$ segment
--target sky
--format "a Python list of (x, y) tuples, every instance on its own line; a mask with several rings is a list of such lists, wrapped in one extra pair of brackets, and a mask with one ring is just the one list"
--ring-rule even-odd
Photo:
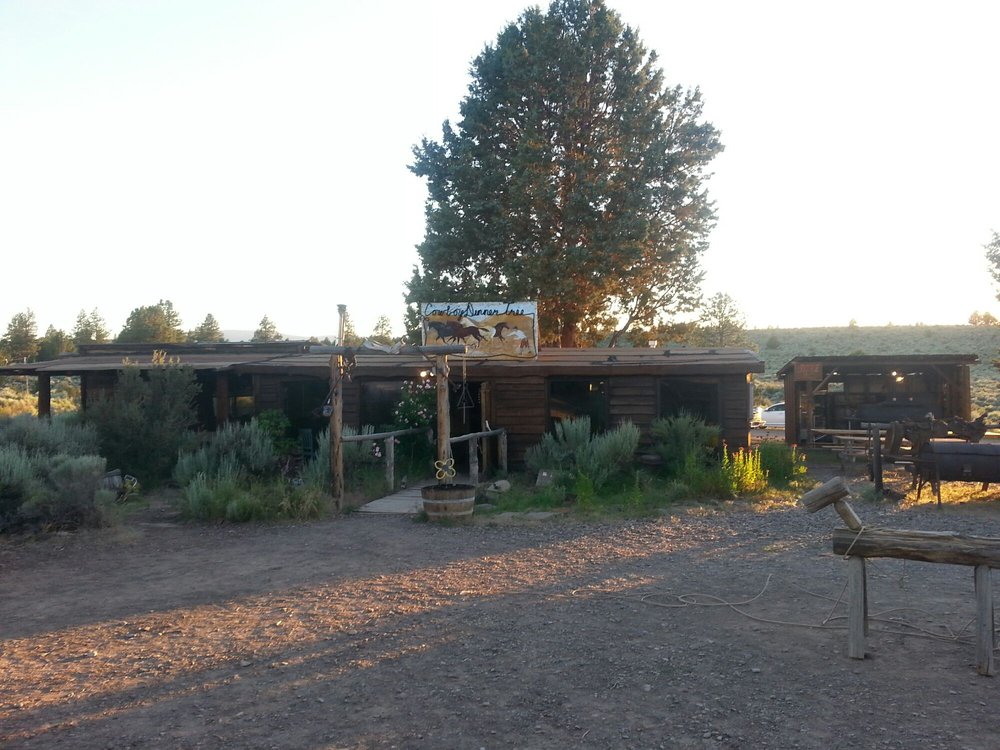
[[(436, 140), (468, 91), (470, 62), (532, 3), (513, 0), (1, 0), (0, 25), (0, 332), (14, 314), (32, 309), (41, 334), (50, 325), (71, 332), (78, 312), (96, 309), (116, 335), (133, 309), (170, 299), (189, 330), (211, 313), (226, 330), (254, 330), (266, 314), (287, 337), (328, 336), (337, 330), (337, 304), (345, 304), (359, 334), (370, 332), (382, 314), (402, 333), (404, 282), (410, 277), (424, 229), (425, 185), (409, 171), (413, 146), (426, 136)], [(1000, 27), (1000, 4), (975, 0), (827, 3), (724, 0), (606, 0), (658, 55), (667, 83), (702, 90), (705, 118), (719, 130), (726, 150), (713, 162), (708, 187), (719, 217), (703, 260), (703, 295), (730, 294), (750, 328), (965, 323), (973, 311), (1000, 313), (983, 246), (1000, 227), (1000, 99), (997, 95), (996, 29)]]

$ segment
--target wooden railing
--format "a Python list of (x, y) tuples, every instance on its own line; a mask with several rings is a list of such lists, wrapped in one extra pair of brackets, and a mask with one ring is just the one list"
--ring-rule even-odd
[[(465, 441), (469, 442), (469, 480), (474, 484), (479, 480), (479, 440), (496, 436), (498, 445), (497, 456), (500, 469), (506, 472), (508, 468), (507, 435), (505, 428), (500, 428), (449, 438), (451, 444)], [(384, 441), (385, 479), (390, 492), (395, 490), (395, 438), (405, 435), (425, 433), (431, 438), (432, 430), (428, 427), (422, 427), (367, 434), (363, 434), (341, 437), (342, 442)]]
[(341, 437), (342, 442), (384, 441), (385, 478), (389, 492), (393, 492), (395, 488), (395, 439), (400, 436), (413, 434), (426, 433), (432, 440), (432, 430), (428, 427), (418, 427), (377, 433), (346, 436)]
[(469, 477), (472, 484), (478, 483), (479, 474), (479, 460), (478, 456), (479, 440), (495, 436), (498, 443), (498, 462), (500, 469), (506, 472), (508, 468), (507, 433), (504, 427), (450, 438), (448, 442), (452, 444), (468, 440), (469, 446)]

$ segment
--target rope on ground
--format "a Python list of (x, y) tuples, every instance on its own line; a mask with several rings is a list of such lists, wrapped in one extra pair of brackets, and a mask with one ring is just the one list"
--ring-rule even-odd
[[(836, 625), (831, 622), (846, 619), (846, 615), (833, 615), (843, 600), (846, 584), (836, 598), (816, 593), (795, 584), (790, 584), (808, 595), (835, 602), (830, 612), (820, 623), (797, 622), (759, 616), (741, 609), (762, 598), (770, 586), (773, 576), (769, 572), (760, 591), (752, 597), (739, 601), (732, 601), (704, 592), (681, 594), (654, 592), (635, 597), (615, 595), (607, 597), (613, 599), (636, 600), (645, 605), (668, 609), (681, 609), (693, 607), (726, 607), (748, 619), (765, 624), (823, 630), (845, 630), (847, 625)], [(868, 622), (894, 626), (874, 628), (875, 633), (922, 638), (947, 642), (968, 644), (973, 642), (973, 636), (965, 635), (976, 618), (973, 618), (957, 632), (944, 624), (939, 626), (945, 630), (946, 634), (937, 633), (916, 624), (898, 619), (891, 619), (886, 616), (898, 612), (917, 612), (933, 618), (933, 613), (910, 607), (898, 607), (879, 611), (868, 615)], [(576, 590), (571, 593), (576, 596), (587, 592)]]

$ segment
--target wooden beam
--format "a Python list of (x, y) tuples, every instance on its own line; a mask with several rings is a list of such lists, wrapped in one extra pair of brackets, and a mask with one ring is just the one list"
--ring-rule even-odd
[(835, 554), (866, 557), (888, 557), (938, 563), (1000, 567), (1000, 538), (967, 536), (949, 532), (867, 529), (859, 531), (839, 528), (833, 530), (833, 550)]

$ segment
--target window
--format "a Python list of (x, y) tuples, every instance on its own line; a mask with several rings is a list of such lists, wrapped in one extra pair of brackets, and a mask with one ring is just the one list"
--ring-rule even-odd
[(719, 387), (717, 382), (688, 379), (671, 379), (660, 380), (659, 397), (659, 417), (672, 417), (684, 412), (700, 418), (709, 424), (720, 425)]
[(551, 378), (549, 382), (549, 429), (553, 427), (556, 422), (564, 420), (589, 416), (591, 421), (591, 428), (594, 433), (606, 431), (608, 422), (608, 407), (607, 384), (602, 380)]

